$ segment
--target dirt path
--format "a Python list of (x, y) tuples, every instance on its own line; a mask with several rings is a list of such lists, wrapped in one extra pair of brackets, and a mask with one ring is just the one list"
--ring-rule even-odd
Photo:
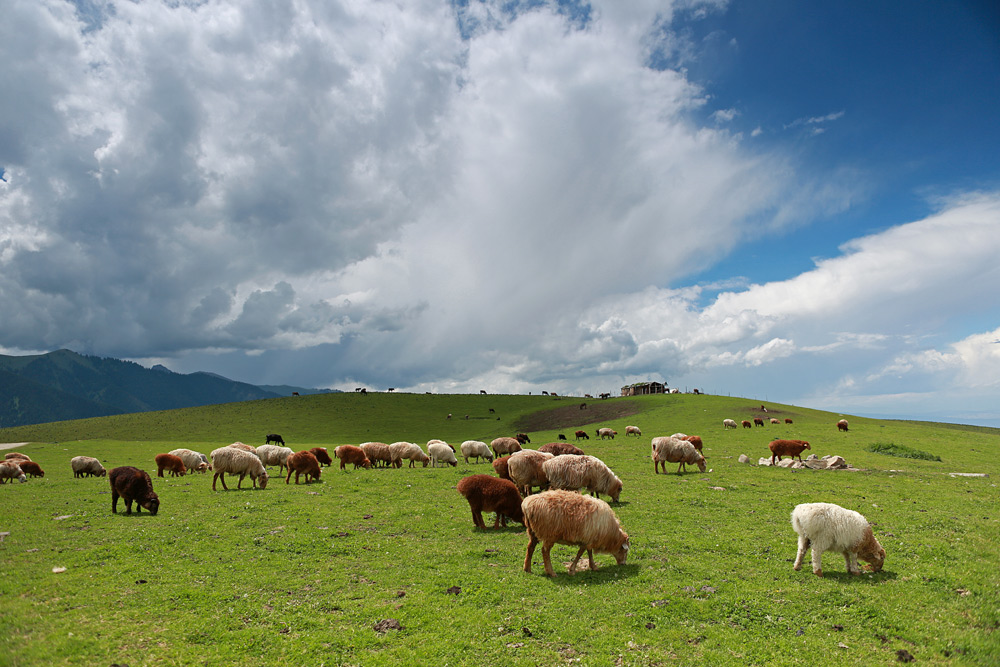
[(26, 442), (21, 442), (19, 443), (0, 443), (0, 450), (9, 449), (14, 449), (30, 443)]

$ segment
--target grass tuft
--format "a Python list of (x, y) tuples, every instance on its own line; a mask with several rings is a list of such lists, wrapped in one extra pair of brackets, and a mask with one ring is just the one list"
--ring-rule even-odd
[(864, 448), (866, 451), (896, 457), (932, 461), (940, 462), (943, 460), (939, 456), (909, 447), (892, 443), (873, 443)]

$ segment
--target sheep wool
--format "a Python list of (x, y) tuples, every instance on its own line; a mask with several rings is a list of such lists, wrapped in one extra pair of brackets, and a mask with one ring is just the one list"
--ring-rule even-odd
[(859, 558), (871, 564), (873, 572), (882, 570), (886, 554), (884, 549), (874, 536), (872, 529), (866, 518), (858, 512), (830, 503), (821, 503), (798, 504), (791, 513), (791, 524), (798, 537), (798, 549), (793, 569), (800, 570), (805, 552), (811, 548), (813, 571), (817, 576), (823, 576), (821, 559), (824, 552), (833, 551), (844, 555), (848, 572), (854, 575), (861, 575), (861, 570), (857, 562)]

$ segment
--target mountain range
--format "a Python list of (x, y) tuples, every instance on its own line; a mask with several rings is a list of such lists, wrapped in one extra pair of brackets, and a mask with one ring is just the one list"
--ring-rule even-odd
[(40, 355), (12, 356), (0, 355), (0, 428), (75, 419), (281, 397), (295, 393), (308, 394), (330, 391), (281, 385), (260, 386), (234, 381), (216, 374), (204, 372), (185, 374), (176, 373), (161, 365), (146, 368), (134, 362), (83, 355), (65, 349)]

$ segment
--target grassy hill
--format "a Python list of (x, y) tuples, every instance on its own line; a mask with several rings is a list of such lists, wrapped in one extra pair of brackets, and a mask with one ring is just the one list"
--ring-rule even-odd
[[(716, 665), (775, 664), (818, 665), (893, 664), (911, 654), (919, 663), (993, 665), (1000, 655), (1000, 580), (997, 576), (1000, 510), (997, 486), (1000, 430), (850, 417), (850, 432), (839, 433), (834, 424), (842, 415), (768, 403), (769, 415), (795, 423), (725, 431), (721, 420), (756, 417), (760, 403), (729, 397), (678, 395), (589, 400), (530, 396), (343, 394), (294, 397), (0, 429), (0, 442), (30, 442), (21, 448), (46, 469), (46, 477), (0, 488), (0, 568), (0, 664), (453, 664)], [(467, 504), (453, 488), (464, 475), (493, 472), (487, 464), (392, 470), (325, 469), (320, 483), (294, 486), (275, 476), (265, 490), (212, 491), (210, 475), (153, 479), (162, 507), (157, 517), (111, 515), (107, 479), (73, 479), (67, 460), (80, 453), (99, 457), (108, 466), (135, 465), (155, 472), (153, 455), (182, 445), (205, 452), (237, 440), (258, 445), (267, 433), (280, 432), (293, 449), (381, 440), (486, 440), (524, 430), (537, 446), (579, 429), (592, 435), (581, 447), (605, 461), (625, 482), (620, 503), (613, 506), (633, 544), (626, 566), (596, 554), (599, 570), (569, 577), (560, 566), (576, 553), (569, 547), (554, 548), (555, 580), (535, 573), (522, 573), (526, 539), (520, 525), (497, 531), (474, 530)], [(796, 503), (832, 501), (866, 514), (888, 554), (883, 572), (851, 578), (835, 553), (824, 556), (824, 579), (791, 568), (796, 542), (787, 517)], [(756, 461), (775, 437), (806, 438), (817, 455), (840, 454), (860, 472), (796, 471), (739, 464), (740, 453)], [(654, 476), (648, 454), (650, 437), (679, 431), (702, 435), (710, 471)], [(897, 445), (939, 456), (940, 461), (898, 458), (868, 450), (874, 445)], [(597, 441), (593, 432), (604, 425), (624, 433), (627, 423), (642, 427), (644, 437)], [(396, 618), (404, 629), (376, 633), (374, 623)], [(990, 477), (952, 477), (953, 472), (984, 473)]]

